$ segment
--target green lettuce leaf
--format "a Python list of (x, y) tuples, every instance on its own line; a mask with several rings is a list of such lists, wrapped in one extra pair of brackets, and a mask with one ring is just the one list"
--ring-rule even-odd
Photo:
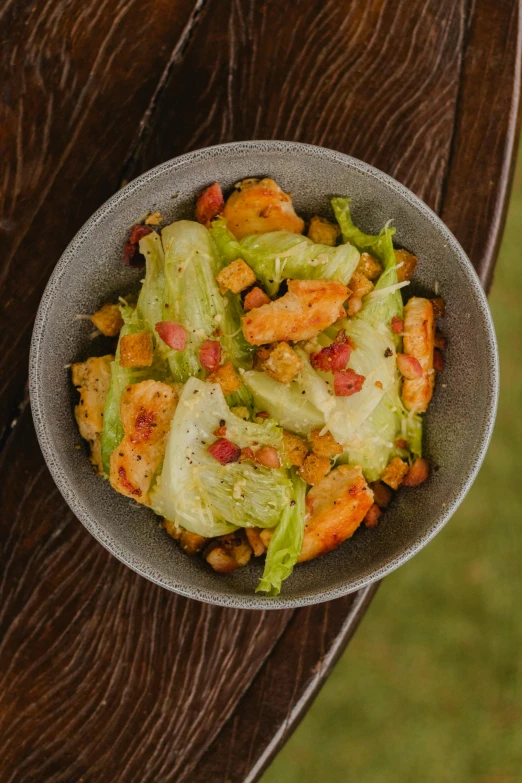
[(280, 593), (282, 582), (291, 575), (302, 548), (304, 531), (306, 483), (292, 471), (293, 498), (294, 504), (286, 507), (270, 541), (267, 552), (264, 570), (256, 592), (265, 592), (271, 596), (276, 596)]
[(246, 422), (234, 415), (227, 406), (220, 387), (192, 377), (186, 384), (174, 415), (167, 445), (162, 472), (151, 494), (151, 504), (156, 513), (176, 521), (187, 529), (204, 536), (211, 537), (231, 532), (239, 527), (275, 527), (292, 497), (292, 485), (286, 470), (266, 468), (249, 462), (221, 464), (208, 452), (208, 446), (215, 441), (214, 431), (224, 420), (228, 439), (242, 448), (256, 444), (282, 448), (282, 429), (273, 421), (267, 420), (262, 424)]
[(243, 374), (243, 380), (251, 391), (255, 402), (258, 409), (266, 411), (279, 422), (283, 428), (299, 435), (307, 436), (312, 429), (324, 427), (324, 415), (309, 401), (297, 383), (286, 385), (278, 382), (263, 372), (257, 371), (250, 371)]

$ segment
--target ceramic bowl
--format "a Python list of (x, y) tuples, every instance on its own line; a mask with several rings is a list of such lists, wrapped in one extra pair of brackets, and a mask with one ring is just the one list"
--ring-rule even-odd
[[(472, 484), (486, 452), (495, 417), (498, 386), (498, 363), (495, 336), (487, 302), (474, 269), (460, 246), (439, 218), (411, 192), (388, 176), (362, 162), (332, 150), (290, 142), (256, 141), (221, 145), (189, 153), (165, 163), (134, 180), (99, 209), (73, 239), (56, 266), (41, 301), (34, 328), (30, 364), (30, 396), (35, 425), (44, 457), (57, 485), (73, 512), (101, 544), (128, 566), (159, 585), (192, 598), (221, 605), (248, 608), (288, 608), (329, 600), (356, 590), (388, 574), (425, 546), (452, 516)], [(448, 341), (445, 367), (438, 379), (435, 393), (425, 420), (425, 454), (434, 467), (428, 480), (418, 488), (401, 490), (375, 529), (361, 528), (333, 553), (295, 568), (278, 598), (267, 598), (254, 592), (264, 564), (258, 560), (225, 577), (215, 573), (201, 557), (188, 557), (160, 526), (153, 512), (114, 492), (108, 483), (95, 475), (80, 440), (72, 409), (78, 396), (71, 384), (68, 364), (108, 350), (101, 338), (91, 340), (92, 324), (75, 318), (77, 314), (92, 313), (109, 299), (137, 287), (142, 271), (122, 266), (122, 248), (131, 225), (151, 211), (158, 210), (167, 221), (193, 217), (195, 195), (211, 182), (219, 181), (225, 190), (244, 177), (270, 176), (293, 195), (296, 210), (306, 218), (316, 213), (333, 218), (329, 201), (332, 195), (351, 196), (354, 220), (365, 231), (376, 234), (390, 218), (396, 228), (396, 244), (415, 252), (421, 258), (409, 294), (441, 294), (448, 309), (442, 325)]]

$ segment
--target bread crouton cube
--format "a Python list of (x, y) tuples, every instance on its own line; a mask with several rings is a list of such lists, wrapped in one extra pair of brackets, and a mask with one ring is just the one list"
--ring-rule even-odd
[(118, 335), (124, 323), (120, 310), (119, 305), (115, 304), (107, 303), (91, 316), (92, 323), (103, 335), (113, 337)]
[(119, 362), (121, 367), (144, 367), (151, 366), (153, 359), (153, 345), (151, 332), (143, 332), (126, 335), (121, 338), (119, 346), (120, 354)]
[(329, 431), (322, 435), (320, 429), (314, 429), (309, 434), (308, 438), (312, 446), (312, 450), (316, 455), (330, 458), (343, 453), (343, 447), (337, 442)]
[(382, 274), (383, 268), (380, 262), (373, 256), (367, 252), (363, 252), (360, 257), (356, 270), (358, 272), (366, 276), (370, 280), (375, 280)]
[(237, 373), (231, 361), (228, 361), (207, 377), (207, 382), (212, 383), (216, 383), (220, 385), (225, 397), (239, 390), (242, 386), (242, 382)]
[(194, 554), (201, 551), (208, 542), (209, 539), (187, 530), (178, 525), (171, 520), (163, 519), (163, 526), (169, 535), (180, 542), (180, 545), (183, 550), (189, 554)]
[(395, 256), (397, 265), (400, 265), (397, 271), (398, 282), (403, 282), (411, 279), (414, 273), (418, 261), (417, 257), (406, 250), (402, 249), (400, 250), (395, 250)]
[(374, 286), (372, 282), (363, 274), (360, 272), (355, 271), (348, 285), (354, 297), (361, 298), (361, 299), (373, 290)]
[(221, 270), (216, 279), (223, 293), (227, 290), (237, 294), (255, 283), (256, 279), (255, 275), (251, 268), (241, 259), (237, 259)]
[(408, 473), (409, 467), (408, 463), (397, 457), (395, 457), (384, 470), (380, 478), (380, 480), (395, 490), (401, 485), (406, 474)]
[(262, 542), (265, 547), (268, 548), (271, 539), (274, 533), (275, 528), (273, 529), (268, 529), (264, 528), (266, 529), (262, 529), (259, 535)]
[(287, 342), (279, 342), (270, 352), (267, 358), (261, 362), (261, 369), (276, 381), (286, 384), (290, 383), (302, 368), (302, 362), (298, 355), (290, 346)]
[(283, 446), (285, 458), (286, 461), (289, 465), (298, 467), (302, 466), (308, 453), (308, 447), (305, 441), (300, 437), (287, 431), (283, 431)]
[(306, 458), (302, 466), (298, 468), (297, 472), (302, 479), (307, 483), (311, 485), (319, 483), (326, 475), (330, 470), (330, 460), (326, 457), (311, 453)]
[(319, 216), (315, 216), (311, 218), (308, 231), (308, 236), (314, 243), (331, 246), (335, 246), (338, 237), (340, 232), (337, 225)]
[(249, 528), (245, 528), (245, 533), (249, 544), (253, 551), (254, 557), (258, 557), (266, 553), (266, 548), (260, 536), (261, 530), (260, 528)]

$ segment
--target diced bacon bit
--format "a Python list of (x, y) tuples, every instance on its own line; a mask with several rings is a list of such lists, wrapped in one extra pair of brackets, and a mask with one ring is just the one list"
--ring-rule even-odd
[(377, 481), (370, 484), (370, 488), (372, 489), (374, 496), (374, 500), (377, 505), (381, 508), (387, 508), (393, 497), (393, 492), (391, 488), (387, 485), (381, 481)]
[(127, 475), (125, 468), (121, 466), (118, 471), (118, 472), (122, 486), (131, 494), (141, 498), (142, 492), (140, 488), (136, 487), (128, 480)]
[(210, 221), (223, 211), (224, 207), (224, 200), (221, 186), (217, 182), (208, 187), (198, 196), (196, 204), (195, 213), (196, 220), (204, 225), (208, 228), (210, 225)]
[(398, 316), (394, 316), (391, 321), (391, 328), (396, 334), (400, 334), (404, 332), (404, 321), (400, 318)]
[(246, 447), (241, 449), (241, 453), (239, 458), (239, 462), (250, 461), (255, 461), (255, 455), (252, 449), (248, 447)]
[(404, 354), (398, 353), (396, 356), (398, 369), (402, 376), (410, 380), (414, 380), (423, 376), (423, 371), (420, 362), (414, 357)]
[(447, 341), (445, 337), (441, 332), (437, 330), (435, 333), (434, 342), (435, 347), (439, 349), (443, 350), (447, 348)]
[(348, 369), (334, 373), (334, 391), (336, 396), (350, 396), (358, 392), (360, 392), (365, 381), (365, 376), (359, 375), (353, 369), (348, 368)]
[(151, 233), (153, 229), (149, 226), (141, 225), (135, 225), (131, 230), (129, 241), (124, 246), (123, 257), (124, 255), (124, 264), (127, 266), (140, 266), (144, 265), (145, 261), (144, 257), (139, 252), (139, 240)]
[(222, 357), (222, 349), (220, 343), (217, 341), (207, 339), (202, 344), (200, 349), (199, 358), (200, 363), (203, 368), (210, 372), (217, 370), (220, 365)]
[(373, 528), (377, 526), (379, 519), (383, 513), (381, 509), (377, 504), (378, 503), (373, 503), (365, 516), (364, 521), (365, 526), (369, 528)]
[(208, 451), (220, 464), (224, 465), (229, 463), (238, 461), (241, 454), (241, 448), (235, 444), (230, 442), (225, 438), (220, 438), (208, 447)]
[(444, 360), (443, 355), (439, 349), (435, 347), (433, 358), (433, 367), (438, 373), (444, 369)]
[(432, 304), (435, 318), (442, 318), (445, 314), (445, 307), (446, 309), (445, 301), (442, 297), (438, 297), (430, 300)]
[(352, 349), (348, 342), (335, 342), (314, 354), (313, 353), (310, 360), (313, 367), (317, 370), (337, 372), (346, 368), (351, 356)]
[(407, 449), (408, 447), (408, 442), (404, 439), (396, 439), (394, 443), (394, 445), (398, 448), (403, 449)]
[(135, 422), (135, 427), (130, 437), (131, 443), (143, 443), (150, 439), (153, 430), (156, 426), (155, 415), (154, 411), (148, 411), (141, 407)]
[(264, 446), (257, 451), (255, 455), (256, 460), (262, 465), (269, 468), (280, 468), (280, 461), (279, 456), (277, 451), (274, 447), (268, 446)]
[(406, 486), (414, 487), (419, 485), (427, 479), (429, 475), (429, 463), (424, 458), (417, 458), (411, 466), (402, 483)]
[(262, 306), (266, 304), (270, 304), (271, 300), (262, 289), (258, 287), (254, 287), (252, 290), (247, 293), (245, 297), (243, 306), (245, 311), (248, 311)]
[(184, 351), (187, 339), (187, 330), (181, 325), (166, 321), (156, 323), (155, 329), (161, 340), (174, 350)]

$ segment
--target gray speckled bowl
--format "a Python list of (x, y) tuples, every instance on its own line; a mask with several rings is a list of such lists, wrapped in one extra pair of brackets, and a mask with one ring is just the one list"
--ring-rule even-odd
[[(217, 146), (184, 155), (147, 172), (119, 192), (95, 213), (65, 250), (45, 290), (34, 327), (30, 365), (30, 395), (36, 430), (47, 464), (65, 500), (87, 529), (114, 555), (142, 575), (167, 588), (193, 598), (222, 605), (249, 608), (284, 608), (316, 603), (344, 595), (386, 575), (416, 553), (442, 528), (461, 502), (476, 475), (486, 451), (494, 421), (498, 387), (498, 365), (495, 336), (487, 302), (475, 272), (461, 247), (434, 213), (398, 182), (364, 163), (332, 150), (290, 142), (254, 141)], [(91, 313), (109, 299), (134, 287), (143, 272), (122, 266), (122, 249), (130, 226), (151, 210), (159, 210), (168, 221), (192, 216), (195, 196), (205, 185), (218, 180), (225, 189), (244, 177), (264, 175), (275, 178), (285, 190), (293, 192), (296, 209), (306, 217), (314, 213), (331, 216), (329, 200), (332, 195), (352, 196), (355, 222), (368, 232), (377, 232), (389, 218), (394, 221), (397, 242), (420, 256), (414, 284), (407, 292), (434, 292), (436, 284), (448, 307), (443, 326), (449, 345), (444, 368), (425, 422), (425, 454), (437, 468), (420, 488), (402, 490), (375, 530), (360, 528), (352, 538), (326, 557), (298, 566), (277, 599), (267, 599), (253, 592), (264, 565), (258, 561), (226, 577), (215, 574), (200, 557), (190, 558), (167, 535), (152, 512), (115, 493), (107, 482), (95, 476), (84, 450), (75, 447), (81, 442), (72, 412), (76, 395), (66, 365), (89, 355), (106, 353), (106, 346), (89, 340), (92, 324), (74, 319), (77, 313)]]

